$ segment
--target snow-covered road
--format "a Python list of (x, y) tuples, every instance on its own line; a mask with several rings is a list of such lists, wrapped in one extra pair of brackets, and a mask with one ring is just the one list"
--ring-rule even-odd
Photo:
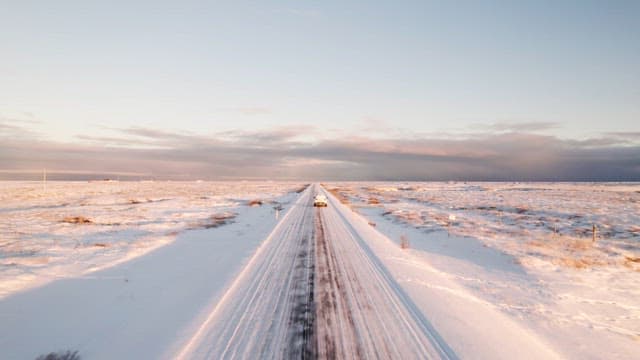
[[(277, 206), (239, 207), (235, 221), (221, 227), (186, 231), (178, 235), (176, 241), (139, 257), (91, 274), (63, 279), (4, 298), (0, 303), (0, 359), (31, 359), (52, 351), (77, 350), (83, 359), (141, 358), (176, 359), (253, 359), (368, 358), (417, 359), (466, 358), (507, 359), (515, 358), (548, 359), (562, 358), (547, 341), (528, 326), (509, 317), (492, 304), (473, 296), (448, 273), (437, 269), (414, 250), (403, 249), (381, 232), (383, 226), (374, 227), (370, 221), (340, 202), (319, 185), (312, 185), (300, 194), (290, 193), (278, 198)], [(313, 208), (313, 195), (324, 193), (330, 202), (327, 208)]]
[(261, 358), (298, 358), (311, 350), (306, 347), (310, 344), (308, 334), (312, 326), (312, 303), (307, 294), (312, 293), (313, 279), (313, 208), (311, 202), (311, 190), (307, 188), (256, 252), (254, 256), (229, 289), (177, 356), (182, 359)]
[(454, 353), (397, 284), (342, 213), (345, 209), (337, 206), (337, 200), (328, 194), (331, 204), (328, 208), (313, 208), (312, 199), (315, 194), (325, 191), (316, 184), (306, 190), (260, 248), (217, 305), (178, 354), (179, 358), (189, 359), (200, 358), (328, 358), (456, 358)]

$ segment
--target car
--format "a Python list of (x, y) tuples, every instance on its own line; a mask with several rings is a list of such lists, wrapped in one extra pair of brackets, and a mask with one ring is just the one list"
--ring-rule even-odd
[(315, 206), (313, 207), (327, 207), (328, 205), (327, 197), (325, 195), (319, 194), (315, 196), (313, 205)]

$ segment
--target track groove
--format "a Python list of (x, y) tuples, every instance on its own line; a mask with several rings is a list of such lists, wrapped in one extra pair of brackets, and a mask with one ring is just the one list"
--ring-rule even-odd
[[(316, 359), (381, 359), (456, 358), (453, 353), (412, 303), (341, 212), (340, 204), (316, 184), (306, 189), (261, 247), (221, 302), (203, 324), (178, 357), (187, 359)], [(312, 208), (312, 196), (318, 193), (325, 193), (331, 202), (328, 208)]]

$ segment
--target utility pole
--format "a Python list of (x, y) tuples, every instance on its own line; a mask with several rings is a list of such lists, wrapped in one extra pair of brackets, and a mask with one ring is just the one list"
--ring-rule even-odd
[(43, 192), (46, 192), (46, 168), (44, 168), (43, 171)]

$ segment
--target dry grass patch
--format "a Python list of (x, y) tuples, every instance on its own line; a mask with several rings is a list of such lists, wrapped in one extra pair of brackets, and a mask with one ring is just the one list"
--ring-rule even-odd
[(400, 245), (401, 249), (409, 249), (410, 247), (410, 243), (408, 238), (407, 235), (404, 234), (400, 236)]
[(203, 224), (200, 227), (207, 229), (214, 228), (231, 223), (237, 214), (233, 212), (225, 212), (219, 213), (213, 215)]
[(564, 245), (565, 248), (569, 250), (576, 251), (585, 251), (593, 248), (594, 244), (592, 240), (593, 239), (585, 239), (579, 238), (577, 239), (573, 238), (571, 239), (565, 240)]
[(546, 258), (552, 263), (558, 265), (569, 268), (582, 269), (619, 264), (621, 258), (608, 256), (603, 249), (599, 248), (590, 238), (579, 238), (568, 236), (560, 236), (556, 235), (547, 239), (537, 239), (529, 242), (528, 244), (535, 249), (536, 256)]
[(339, 200), (342, 204), (349, 205), (350, 203), (348, 199), (344, 194), (345, 193), (349, 191), (346, 189), (336, 187), (334, 188), (329, 188), (322, 184), (323, 187)]
[(368, 204), (372, 205), (376, 205), (380, 203), (380, 202), (377, 198), (373, 197), (370, 197), (368, 200)]
[(581, 269), (590, 268), (598, 266), (604, 266), (608, 264), (601, 260), (591, 256), (586, 256), (584, 257), (564, 257), (558, 258), (553, 261), (555, 264), (577, 269)]
[(66, 217), (61, 221), (65, 223), (80, 224), (88, 224), (93, 223), (93, 221), (89, 219), (82, 216), (76, 216), (72, 217)]
[(567, 236), (556, 236), (551, 237), (547, 239), (538, 239), (530, 241), (529, 245), (536, 247), (542, 248), (546, 248), (550, 250), (567, 251), (573, 252), (584, 251), (588, 250), (593, 249), (594, 245), (591, 239), (583, 238), (578, 238)]
[(247, 205), (252, 207), (259, 206), (263, 205), (263, 201), (258, 199), (254, 199), (254, 200), (249, 201)]
[[(420, 212), (413, 210), (403, 210), (399, 211), (396, 211), (392, 213), (397, 219), (402, 221), (408, 224), (416, 225), (420, 225), (424, 223), (424, 219)], [(437, 216), (432, 217), (438, 222)], [(447, 224), (443, 220), (442, 225)], [(442, 219), (445, 219), (444, 215)]]
[(623, 263), (625, 267), (626, 267), (634, 271), (636, 271), (640, 272), (640, 257), (632, 256), (625, 255), (624, 258), (625, 258)]

